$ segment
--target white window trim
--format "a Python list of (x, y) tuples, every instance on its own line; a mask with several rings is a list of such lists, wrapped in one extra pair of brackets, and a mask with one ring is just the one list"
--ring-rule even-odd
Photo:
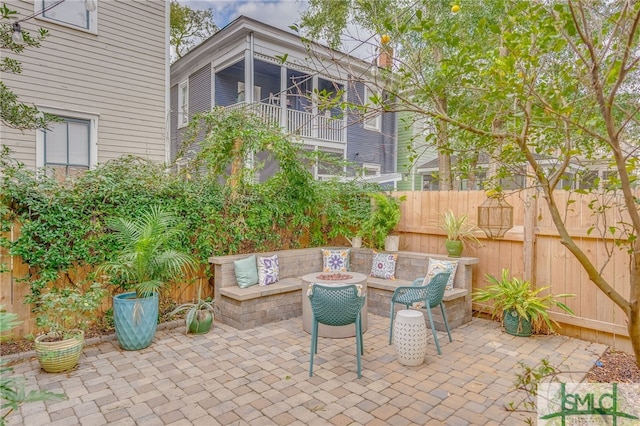
[[(189, 121), (189, 80), (187, 79), (179, 83), (178, 88), (178, 111), (177, 118), (178, 122), (177, 127), (182, 128), (188, 125)], [(186, 86), (186, 94), (183, 94), (183, 90)], [(184, 96), (186, 96), (186, 104), (184, 101)], [(183, 108), (183, 104), (186, 106)]]
[[(368, 112), (369, 117), (367, 119), (366, 115), (363, 121), (363, 127), (367, 130), (375, 131), (380, 132), (381, 130), (381, 123), (382, 117), (380, 113), (376, 113), (376, 116), (370, 116)], [(366, 86), (364, 88), (364, 105), (369, 105), (370, 103), (369, 98), (376, 94)], [(373, 124), (370, 123), (373, 122)]]
[[(95, 168), (98, 163), (98, 152), (97, 148), (98, 142), (98, 128), (99, 114), (82, 112), (71, 110), (42, 106), (37, 106), (41, 112), (72, 118), (90, 121), (89, 152), (90, 152), (89, 167), (91, 169)], [(45, 152), (45, 130), (38, 130), (36, 133), (36, 169), (40, 169), (44, 168)]]
[(375, 172), (374, 176), (379, 176), (381, 173), (381, 165), (376, 163), (368, 163), (364, 162), (366, 163), (362, 163), (362, 177), (371, 176), (366, 174), (366, 171), (371, 171)]
[[(253, 92), (253, 102), (256, 103), (261, 101), (261, 86), (254, 85)], [(245, 88), (245, 83), (240, 81), (239, 81), (237, 85), (238, 98), (240, 98), (240, 94), (243, 93), (243, 97), (242, 101), (247, 101), (246, 97)]]
[[(58, 25), (84, 32), (92, 34), (98, 34), (98, 10), (100, 2), (96, 0), (97, 6), (96, 11), (89, 11), (89, 29), (84, 28), (57, 20), (49, 18), (42, 16), (42, 0), (34, 0), (34, 12), (36, 19), (52, 23)], [(84, 6), (85, 1), (81, 0), (79, 2)]]

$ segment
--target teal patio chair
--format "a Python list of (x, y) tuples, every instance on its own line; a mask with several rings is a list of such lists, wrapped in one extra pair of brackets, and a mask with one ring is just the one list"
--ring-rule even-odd
[(357, 285), (335, 286), (327, 286), (319, 284), (312, 284), (308, 295), (313, 313), (311, 343), (309, 376), (313, 376), (313, 368), (314, 356), (317, 352), (318, 342), (318, 328), (319, 324), (324, 324), (330, 326), (342, 326), (352, 324), (356, 325), (355, 326), (357, 365), (358, 379), (361, 377), (361, 361), (360, 356), (364, 354), (362, 335), (361, 312), (365, 302), (366, 295), (359, 295)]
[(389, 344), (392, 344), (395, 303), (405, 305), (407, 309), (411, 306), (417, 303), (424, 302), (424, 307), (427, 312), (438, 354), (441, 355), (441, 352), (435, 328), (431, 310), (439, 305), (441, 309), (445, 327), (451, 343), (452, 339), (446, 315), (444, 304), (442, 300), (444, 295), (446, 285), (450, 275), (449, 271), (436, 274), (427, 285), (422, 285), (424, 278), (417, 278), (411, 286), (403, 286), (396, 288), (391, 300), (390, 317)]

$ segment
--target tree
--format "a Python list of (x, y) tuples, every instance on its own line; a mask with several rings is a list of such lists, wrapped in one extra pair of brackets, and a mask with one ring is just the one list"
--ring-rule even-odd
[(185, 55), (189, 50), (197, 45), (202, 41), (219, 30), (213, 19), (213, 12), (211, 9), (203, 10), (195, 10), (186, 5), (182, 5), (176, 0), (172, 0), (170, 6), (170, 45), (175, 49), (175, 53), (178, 59)]
[[(461, 26), (453, 20), (442, 22), (435, 28), (424, 11), (441, 5), (426, 1), (412, 6), (417, 20), (395, 24), (393, 16), (384, 22), (403, 40), (423, 40), (436, 46), (456, 46), (456, 54), (447, 56), (423, 84), (415, 86), (409, 97), (404, 89), (413, 80), (405, 73), (399, 72), (390, 77), (395, 87), (395, 102), (382, 107), (412, 110), (443, 122), (465, 135), (465, 150), (485, 153), (497, 164), (495, 188), (499, 189), (499, 178), (513, 175), (516, 170), (525, 171), (546, 203), (562, 244), (572, 253), (593, 283), (625, 313), (636, 362), (640, 367), (640, 240), (640, 214), (635, 190), (640, 169), (638, 132), (640, 68), (640, 3), (572, 0), (560, 2), (534, 2), (522, 0), (505, 0), (495, 3), (503, 11), (490, 19), (480, 19), (464, 27), (473, 32), (473, 37), (460, 38)], [(557, 195), (570, 169), (577, 176), (585, 177), (597, 167), (608, 167), (608, 178), (578, 188), (578, 192), (593, 194), (594, 229), (608, 235), (618, 248), (630, 254), (630, 290), (627, 298), (602, 274), (608, 260), (596, 263), (567, 229), (562, 211), (571, 205), (561, 205)], [(454, 82), (447, 93), (447, 109), (438, 108), (436, 100), (442, 93), (432, 81)], [(606, 223), (606, 212), (616, 212), (615, 223)], [(459, 154), (461, 147), (450, 143), (447, 148)], [(464, 16), (465, 5), (455, 17)]]
[[(457, 90), (456, 82), (442, 79), (440, 68), (448, 66), (449, 61), (457, 59), (462, 45), (476, 37), (476, 24), (479, 20), (492, 21), (501, 13), (502, 1), (473, 2), (468, 6), (464, 19), (460, 19), (451, 10), (450, 2), (446, 0), (425, 2), (425, 8), (415, 7), (420, 2), (380, 0), (367, 1), (357, 0), (311, 0), (301, 22), (301, 28), (311, 39), (324, 38), (335, 48), (339, 47), (342, 38), (340, 34), (347, 28), (348, 23), (354, 23), (386, 38), (377, 48), (379, 52), (386, 50), (394, 56), (393, 79), (389, 80), (389, 75), (378, 80), (384, 90), (392, 95), (392, 99), (401, 100), (395, 105), (378, 103), (379, 110), (412, 111), (420, 115), (425, 103), (429, 104), (428, 108), (446, 115), (451, 102), (450, 93)], [(438, 152), (439, 186), (441, 190), (454, 190), (451, 158), (452, 146), (460, 147), (456, 155), (477, 160), (479, 153), (464, 149), (454, 129), (445, 121), (436, 121), (434, 142)], [(432, 93), (440, 94), (426, 99), (417, 88), (429, 84)], [(472, 180), (474, 176), (472, 169), (464, 170), (458, 169), (459, 173)], [(446, 34), (438, 31), (442, 27), (449, 27), (453, 32)], [(464, 102), (474, 102), (470, 99)]]
[[(31, 130), (45, 127), (53, 118), (53, 116), (41, 113), (36, 107), (19, 102), (18, 96), (0, 80), (0, 122), (9, 127), (21, 130)], [(17, 12), (10, 9), (3, 3), (0, 9), (0, 49), (9, 51), (18, 54), (22, 53), (26, 47), (40, 47), (40, 42), (49, 34), (46, 29), (40, 28), (35, 36), (26, 31), (22, 30), (23, 43), (16, 43), (12, 40), (13, 30), (13, 21)], [(22, 70), (21, 63), (16, 59), (3, 54), (0, 60), (0, 73), (5, 72), (20, 74)]]

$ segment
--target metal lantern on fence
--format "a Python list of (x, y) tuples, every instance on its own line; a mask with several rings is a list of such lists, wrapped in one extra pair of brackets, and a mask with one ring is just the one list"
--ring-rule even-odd
[(494, 195), (490, 195), (482, 204), (478, 206), (478, 227), (484, 231), (488, 238), (502, 238), (506, 232), (513, 227), (513, 207), (504, 198), (502, 192)]

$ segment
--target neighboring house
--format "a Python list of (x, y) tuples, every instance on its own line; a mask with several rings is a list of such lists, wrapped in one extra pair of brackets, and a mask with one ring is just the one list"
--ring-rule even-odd
[[(394, 113), (373, 114), (363, 117), (361, 113), (344, 114), (337, 108), (323, 110), (313, 101), (315, 93), (324, 91), (329, 94), (342, 93), (349, 102), (363, 103), (373, 95), (362, 81), (362, 75), (369, 75), (370, 64), (317, 44), (309, 51), (297, 35), (249, 18), (241, 16), (189, 52), (171, 66), (170, 82), (171, 108), (171, 156), (173, 160), (181, 146), (183, 131), (194, 114), (210, 110), (214, 105), (229, 108), (251, 108), (267, 121), (274, 122), (303, 145), (305, 149), (322, 151), (337, 158), (349, 160), (362, 167), (358, 172), (369, 180), (393, 185), (400, 178), (396, 172), (396, 118)], [(315, 163), (312, 172), (317, 179), (330, 178), (335, 172)], [(261, 174), (260, 179), (270, 174), (272, 171)]]
[(12, 156), (32, 169), (46, 166), (64, 175), (93, 167), (126, 154), (141, 156), (157, 162), (165, 162), (168, 158), (167, 137), (169, 53), (168, 33), (169, 27), (169, 3), (162, 1), (98, 1), (96, 10), (88, 10), (85, 1), (67, 0), (42, 13), (42, 9), (57, 3), (47, 0), (9, 2), (9, 8), (17, 11), (16, 20), (36, 15), (20, 23), (22, 29), (34, 34), (41, 26), (50, 32), (39, 48), (28, 48), (18, 55), (8, 52), (2, 53), (21, 61), (23, 69), (21, 74), (3, 73), (2, 80), (19, 98), (21, 102), (37, 106), (40, 110), (58, 115), (63, 121), (52, 124), (47, 131), (20, 131), (4, 128), (0, 134), (0, 143), (8, 146), (13, 152)]
[(398, 114), (397, 153), (397, 171), (401, 173), (402, 179), (397, 185), (397, 189), (403, 191), (418, 191), (423, 190), (425, 182), (433, 179), (432, 173), (421, 169), (420, 166), (435, 159), (436, 169), (437, 172), (437, 152), (435, 148), (435, 129), (431, 121), (423, 117), (418, 117), (413, 113), (403, 112)]

